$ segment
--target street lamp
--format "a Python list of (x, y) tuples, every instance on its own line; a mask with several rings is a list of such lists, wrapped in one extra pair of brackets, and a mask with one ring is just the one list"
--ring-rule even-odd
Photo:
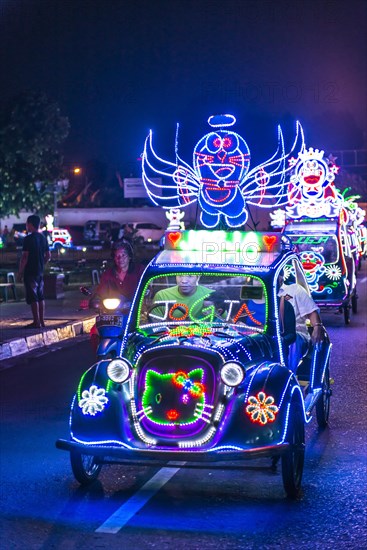
[(54, 199), (54, 226), (57, 227), (57, 198), (60, 193), (67, 191), (69, 184), (69, 179), (64, 179), (60, 180), (54, 182), (50, 184), (45, 184), (40, 181), (35, 181), (34, 185), (38, 193), (53, 193)]

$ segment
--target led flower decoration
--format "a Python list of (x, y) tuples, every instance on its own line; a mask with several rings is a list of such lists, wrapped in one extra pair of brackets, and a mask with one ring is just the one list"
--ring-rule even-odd
[(273, 422), (278, 411), (278, 407), (274, 403), (274, 398), (271, 396), (266, 396), (265, 392), (260, 391), (256, 396), (250, 396), (248, 399), (249, 406), (248, 404), (246, 408), (246, 413), (251, 417), (252, 422), (258, 422), (264, 426), (267, 422)]
[(325, 268), (325, 273), (328, 278), (334, 280), (339, 280), (341, 277), (342, 273), (340, 267), (336, 265), (330, 265)]
[(108, 401), (105, 389), (92, 385), (89, 389), (82, 392), (82, 397), (79, 402), (79, 406), (82, 410), (83, 414), (95, 416), (99, 412), (103, 410)]

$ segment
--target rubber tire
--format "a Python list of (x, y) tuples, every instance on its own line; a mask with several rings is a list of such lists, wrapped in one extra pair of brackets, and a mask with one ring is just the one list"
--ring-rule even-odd
[(62, 244), (60, 242), (56, 242), (54, 245), (54, 249), (55, 251), (59, 251), (62, 247)]
[(316, 417), (319, 428), (324, 429), (328, 424), (330, 408), (330, 398), (331, 394), (330, 387), (330, 376), (329, 367), (327, 366), (325, 370), (324, 380), (322, 386), (322, 397), (317, 401), (316, 406)]
[(71, 466), (75, 479), (82, 485), (88, 485), (94, 482), (98, 477), (102, 467), (102, 464), (95, 463), (95, 457), (90, 455), (84, 455), (77, 451), (71, 450), (70, 455)]
[(290, 444), (290, 448), (282, 455), (282, 475), (283, 485), (286, 493), (289, 498), (295, 499), (299, 497), (301, 492), (301, 486), (304, 463), (305, 449), (305, 430), (303, 412), (300, 402), (293, 399), (289, 413), (289, 422), (286, 437), (286, 441)]
[(356, 292), (354, 292), (352, 296), (351, 303), (352, 307), (352, 311), (355, 315), (357, 313), (358, 309), (358, 297)]
[(343, 309), (344, 319), (345, 325), (349, 325), (350, 323), (350, 309), (349, 305), (343, 305)]

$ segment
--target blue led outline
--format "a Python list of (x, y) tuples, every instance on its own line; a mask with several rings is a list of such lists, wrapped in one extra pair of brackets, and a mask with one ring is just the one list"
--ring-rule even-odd
[[(316, 367), (316, 357), (318, 352), (315, 348), (315, 352), (313, 355), (312, 370), (311, 379), (310, 383), (312, 391), (318, 388), (314, 386), (315, 373)], [(329, 344), (322, 371), (321, 381), (321, 385), (322, 384), (327, 364), (330, 356), (332, 344), (330, 342)]]

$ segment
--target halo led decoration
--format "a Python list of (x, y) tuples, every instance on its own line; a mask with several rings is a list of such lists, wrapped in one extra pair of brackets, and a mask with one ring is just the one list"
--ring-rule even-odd
[[(278, 147), (272, 157), (250, 170), (250, 150), (245, 140), (237, 133), (228, 129), (236, 123), (234, 115), (212, 115), (207, 121), (212, 130), (201, 138), (194, 148), (192, 167), (178, 156), (178, 126), (177, 124), (175, 149), (176, 159), (174, 163), (159, 157), (154, 151), (152, 141), (152, 130), (146, 138), (142, 158), (142, 178), (148, 194), (153, 203), (166, 209), (183, 208), (197, 201), (201, 208), (201, 223), (208, 228), (215, 228), (221, 223), (231, 228), (244, 226), (248, 218), (248, 205), (254, 205), (264, 208), (273, 208), (287, 203), (288, 199), (285, 181), (287, 173), (293, 170), (292, 166), (286, 167), (286, 162), (294, 152), (303, 152), (304, 148), (303, 129), (298, 121), (296, 125), (296, 137), (289, 153), (285, 152), (283, 134), (278, 126)], [(153, 179), (158, 175), (163, 178), (163, 184), (157, 185)], [(172, 180), (166, 184), (167, 179)], [(163, 197), (161, 192), (163, 186)]]
[(305, 216), (312, 218), (318, 218), (323, 216), (330, 217), (337, 217), (340, 211), (341, 205), (341, 198), (335, 187), (334, 182), (335, 176), (340, 168), (334, 164), (334, 159), (324, 159), (324, 151), (311, 148), (307, 150), (299, 152), (297, 159), (292, 158), (288, 161), (293, 168), (293, 172), (288, 187), (288, 205), (286, 209), (287, 218), (298, 218)]

